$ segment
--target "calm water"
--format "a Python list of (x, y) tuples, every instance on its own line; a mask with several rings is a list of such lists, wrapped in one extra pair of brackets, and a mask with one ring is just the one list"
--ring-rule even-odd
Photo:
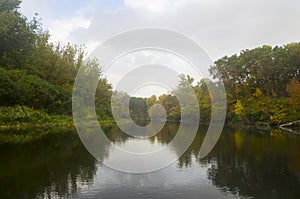
[[(105, 146), (107, 150), (99, 160), (92, 157), (83, 146), (74, 130), (59, 130), (52, 132), (24, 132), (0, 131), (0, 140), (3, 144), (4, 136), (8, 134), (29, 139), (26, 143), (0, 145), (0, 198), (129, 198), (241, 198), (300, 198), (300, 136), (282, 133), (278, 130), (268, 131), (262, 131), (255, 129), (243, 129), (226, 127), (213, 151), (205, 158), (200, 160), (197, 156), (206, 131), (199, 131), (194, 141), (186, 153), (180, 157), (178, 161), (165, 169), (156, 172), (145, 174), (129, 174), (116, 171), (105, 166), (106, 162), (118, 161), (122, 164), (130, 164), (121, 160), (113, 146)], [(145, 146), (146, 149), (166, 147), (176, 133), (178, 126), (170, 124), (154, 137), (144, 140), (132, 138), (123, 133), (116, 127), (106, 128), (107, 136), (115, 145), (130, 148)], [(46, 134), (39, 139), (30, 141), (29, 135)], [(170, 147), (170, 155), (176, 156), (176, 148)]]

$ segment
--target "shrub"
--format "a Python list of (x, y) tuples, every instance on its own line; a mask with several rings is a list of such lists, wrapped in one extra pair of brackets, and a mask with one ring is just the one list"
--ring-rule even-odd
[(50, 121), (50, 116), (46, 113), (42, 111), (38, 111), (28, 107), (24, 106), (16, 106), (14, 107), (0, 107), (0, 125), (19, 125), (28, 123), (35, 124), (39, 124), (46, 123)]

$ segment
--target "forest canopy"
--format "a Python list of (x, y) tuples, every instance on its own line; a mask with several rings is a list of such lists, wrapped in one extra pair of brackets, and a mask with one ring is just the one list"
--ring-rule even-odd
[[(129, 96), (125, 93), (113, 91), (112, 86), (103, 75), (101, 69), (96, 60), (84, 59), (85, 55), (84, 46), (71, 44), (54, 43), (50, 41), (50, 34), (42, 28), (41, 21), (36, 13), (34, 19), (28, 19), (19, 11), (21, 0), (0, 0), (0, 106), (5, 107), (23, 106), (43, 111), (49, 114), (72, 115), (72, 97), (73, 85), (79, 68), (84, 67), (95, 72), (99, 77), (99, 82), (96, 91), (96, 110), (99, 120), (108, 120), (112, 118), (111, 107), (111, 96), (115, 92), (122, 103), (122, 98), (130, 98), (129, 106), (131, 117), (137, 120), (141, 119), (148, 120), (150, 107), (155, 104), (160, 104), (165, 107), (168, 121), (177, 122), (181, 120), (181, 111), (186, 111), (190, 113), (190, 121), (195, 118), (193, 114), (196, 108), (200, 109), (200, 121), (209, 122), (212, 105), (210, 97), (215, 94), (209, 92), (207, 84), (213, 84), (217, 85), (220, 81), (224, 82), (227, 98), (227, 121), (242, 122), (252, 124), (259, 122), (264, 122), (274, 125), (300, 119), (300, 43), (293, 43), (282, 46), (271, 47), (266, 45), (250, 50), (244, 50), (237, 54), (230, 56), (225, 56), (215, 61), (209, 71), (215, 80), (203, 79), (196, 79), (182, 74), (177, 88), (170, 93), (159, 96), (154, 95), (148, 98), (141, 98)], [(187, 85), (192, 85), (198, 101), (197, 107), (180, 107), (177, 97), (182, 94), (188, 99), (192, 93), (185, 92)]]
[[(105, 78), (101, 78), (101, 69), (95, 60), (84, 59), (84, 46), (79, 45), (56, 43), (50, 42), (50, 34), (46, 31), (42, 29), (42, 25), (36, 13), (34, 18), (29, 20), (19, 12), (21, 1), (17, 0), (0, 0), (0, 97), (0, 106), (14, 106), (19, 105), (31, 107), (31, 108), (43, 110), (50, 114), (54, 114), (71, 115), (72, 111), (71, 102), (73, 85), (78, 71), (80, 67), (93, 68), (94, 72), (99, 75), (99, 83), (97, 89), (97, 97), (103, 100), (97, 101), (97, 105), (103, 107), (110, 107), (110, 102), (108, 98), (111, 92), (111, 86)], [(96, 109), (103, 116), (102, 109)], [(106, 110), (104, 114), (108, 114)]]

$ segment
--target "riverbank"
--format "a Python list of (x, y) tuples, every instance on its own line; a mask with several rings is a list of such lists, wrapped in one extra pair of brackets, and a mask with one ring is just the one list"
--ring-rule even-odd
[[(64, 123), (60, 123), (38, 124), (39, 125), (33, 124), (20, 125), (10, 126), (1, 126), (0, 129), (0, 145), (11, 144), (23, 144), (32, 143), (43, 139), (52, 134), (57, 134), (61, 135), (61, 138), (64, 139), (65, 135), (68, 134), (73, 133), (77, 135), (75, 126), (73, 122)], [(99, 122), (102, 128), (109, 128), (114, 125), (114, 123), (110, 121), (102, 121), (100, 122)]]
[[(64, 127), (74, 127), (74, 121), (72, 115), (51, 115), (42, 110), (35, 110), (29, 107), (23, 106), (15, 106), (13, 107), (0, 107), (0, 129), (20, 129), (37, 128), (41, 128)], [(102, 125), (108, 125), (116, 123), (110, 119), (106, 119), (98, 122)]]
[[(31, 108), (24, 106), (16, 106), (14, 107), (0, 107), (0, 144), (16, 143), (29, 143), (41, 139), (50, 133), (58, 133), (68, 131), (72, 132), (76, 132), (73, 117), (64, 115), (50, 115), (45, 112), (41, 110), (35, 110)], [(264, 134), (268, 134), (275, 135), (283, 133), (284, 131), (279, 130), (278, 126), (270, 126), (265, 123), (249, 124), (234, 122), (226, 122), (226, 126), (238, 127), (243, 128), (255, 128), (256, 130), (260, 130)], [(106, 128), (117, 124), (111, 119), (107, 119), (105, 120), (100, 120), (99, 122), (100, 126)], [(150, 120), (135, 120), (138, 124), (142, 125), (146, 125)], [(208, 123), (201, 122), (202, 125), (208, 125)], [(126, 120), (122, 121), (122, 122), (126, 123)], [(174, 123), (169, 121), (166, 123)]]
[[(65, 134), (62, 132), (76, 132), (73, 117), (70, 115), (51, 115), (42, 110), (35, 110), (31, 108), (24, 106), (15, 106), (13, 107), (0, 107), (0, 144), (19, 144), (30, 143), (38, 140), (44, 137), (49, 134), (58, 133)], [(113, 121), (108, 119), (104, 121), (99, 121), (100, 127), (108, 127), (114, 125)]]

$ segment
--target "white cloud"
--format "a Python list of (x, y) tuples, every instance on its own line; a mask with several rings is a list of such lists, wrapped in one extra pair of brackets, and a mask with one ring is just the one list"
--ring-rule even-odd
[[(123, 0), (123, 4), (111, 12), (106, 11), (104, 0), (96, 1), (92, 0), (83, 7), (77, 6), (79, 10), (72, 10), (72, 16), (63, 16), (62, 10), (55, 12), (55, 8), (50, 6), (58, 6), (57, 0), (43, 0), (39, 1), (27, 0), (22, 3), (22, 10), (29, 18), (34, 12), (38, 12), (43, 19), (45, 27), (49, 29), (51, 35), (53, 35), (53, 40), (67, 40), (74, 43), (83, 44), (87, 44), (89, 49), (93, 49), (94, 43), (99, 43), (120, 32), (141, 27), (150, 26), (173, 29), (186, 34), (202, 45), (214, 60), (226, 54), (238, 53), (242, 49), (255, 47), (265, 44), (275, 45), (276, 44), (284, 44), (290, 42), (299, 41), (300, 29), (300, 22), (299, 24), (300, 13), (298, 9), (300, 6), (300, 1), (296, 0), (267, 0), (263, 1), (259, 0), (244, 1), (236, 0), (154, 0)], [(114, 2), (108, 2), (113, 6)]]
[(53, 21), (50, 23), (49, 28), (52, 34), (52, 38), (50, 38), (54, 41), (58, 41), (67, 42), (70, 34), (77, 29), (81, 28), (85, 29), (89, 28), (90, 24), (91, 24), (91, 20), (85, 18), (80, 16), (75, 16), (75, 17), (67, 19), (61, 19)]
[[(104, 0), (94, 0), (83, 8), (82, 7), (70, 16), (64, 16), (48, 11), (47, 2), (56, 1), (52, 0), (37, 1), (29, 0), (26, 5), (27, 13), (33, 10), (40, 13), (45, 22), (45, 25), (53, 36), (53, 40), (59, 40), (68, 41), (78, 44), (86, 44), (89, 52), (102, 42), (121, 32), (133, 29), (145, 27), (157, 27), (171, 29), (178, 31), (185, 34), (190, 37), (201, 45), (212, 59), (215, 60), (225, 55), (230, 55), (234, 53), (239, 53), (240, 50), (252, 48), (266, 44), (271, 45), (280, 45), (292, 42), (300, 41), (300, 14), (299, 10), (300, 4), (300, 0), (246, 0), (242, 1), (238, 0), (134, 0), (123, 0), (114, 10), (114, 1), (109, 1), (110, 5), (110, 9), (105, 8)], [(176, 65), (176, 63), (170, 62), (170, 64)]]
[(168, 0), (124, 0), (124, 5), (135, 9), (146, 9), (152, 12), (161, 12), (165, 11), (168, 5), (170, 5), (170, 1)]

